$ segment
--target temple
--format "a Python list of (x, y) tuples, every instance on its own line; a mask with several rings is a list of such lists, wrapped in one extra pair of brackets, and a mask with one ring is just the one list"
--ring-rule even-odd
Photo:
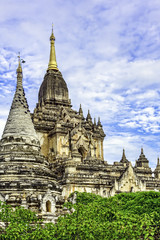
[(14, 207), (19, 205), (37, 212), (45, 221), (54, 221), (62, 212), (62, 205), (72, 192), (77, 191), (94, 193), (106, 197), (112, 196), (121, 192), (132, 192), (153, 190), (160, 191), (160, 163), (158, 157), (157, 166), (154, 172), (150, 169), (148, 160), (145, 156), (142, 147), (140, 155), (134, 166), (127, 159), (123, 148), (122, 158), (112, 164), (107, 163), (103, 156), (103, 142), (105, 135), (100, 119), (93, 121), (90, 112), (84, 117), (81, 104), (78, 111), (72, 109), (71, 101), (69, 98), (68, 87), (57, 65), (55, 47), (55, 37), (52, 29), (50, 40), (50, 56), (47, 70), (39, 90), (38, 101), (33, 113), (30, 113), (23, 87), (23, 76), (20, 56), (19, 56), (17, 72), (17, 83), (15, 92), (8, 117), (2, 137), (0, 141), (0, 200), (6, 202)]

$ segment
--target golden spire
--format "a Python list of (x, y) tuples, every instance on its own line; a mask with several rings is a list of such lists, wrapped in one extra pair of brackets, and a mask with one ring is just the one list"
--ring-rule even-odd
[(55, 37), (53, 33), (53, 23), (52, 26), (52, 32), (50, 38), (51, 45), (50, 50), (50, 58), (48, 66), (48, 70), (58, 70), (56, 59), (55, 48), (55, 44), (54, 46), (55, 41)]

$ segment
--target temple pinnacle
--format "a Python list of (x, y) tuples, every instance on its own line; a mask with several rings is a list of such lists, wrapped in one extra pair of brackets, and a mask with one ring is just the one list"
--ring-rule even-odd
[(80, 103), (79, 114), (79, 115), (83, 116), (83, 111)]
[(53, 24), (52, 27), (52, 32), (50, 38), (51, 45), (50, 50), (50, 58), (48, 66), (48, 70), (58, 70), (56, 59), (55, 48), (55, 44), (54, 46), (55, 41), (55, 37), (53, 31)]
[(18, 67), (16, 72), (18, 73), (22, 73), (22, 70), (20, 58), (20, 53), (19, 51), (18, 60)]
[(123, 147), (123, 153), (122, 157), (125, 157), (125, 149)]
[(20, 53), (19, 52), (18, 59), (18, 67), (16, 71), (17, 75), (17, 87), (22, 87), (22, 79), (23, 77), (22, 72), (21, 61), (20, 57)]
[(145, 154), (143, 152), (143, 148), (141, 146), (141, 155)]
[(121, 158), (120, 162), (127, 163), (128, 163), (128, 161), (125, 154), (125, 149), (123, 147), (122, 159)]
[[(17, 147), (16, 138), (20, 138), (19, 143), (18, 141), (19, 146), (31, 146), (31, 148), (37, 150), (35, 151), (39, 151), (39, 144), (37, 136), (31, 118), (30, 112), (28, 106), (27, 99), (26, 99), (23, 87), (22, 80), (23, 79), (21, 63), (20, 54), (18, 57), (17, 79), (17, 85), (8, 117), (5, 127), (3, 132), (2, 139), (3, 140), (7, 139), (8, 149), (9, 150), (6, 150), (12, 152), (13, 148), (14, 143)], [(1, 145), (5, 144), (5, 140)], [(10, 136), (12, 140), (8, 139)], [(25, 150), (24, 148), (23, 151)]]

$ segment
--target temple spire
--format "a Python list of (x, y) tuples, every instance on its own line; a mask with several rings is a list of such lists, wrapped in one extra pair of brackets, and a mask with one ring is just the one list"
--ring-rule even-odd
[(23, 77), (21, 63), (20, 54), (19, 52), (18, 59), (18, 67), (16, 71), (17, 75), (17, 87), (22, 87), (22, 79)]
[(124, 163), (128, 163), (128, 161), (125, 154), (125, 149), (123, 148), (122, 160), (121, 158), (120, 162)]
[(90, 111), (88, 109), (88, 113), (86, 119), (88, 121), (92, 121), (91, 114), (90, 116)]
[[(2, 138), (2, 140), (0, 144), (0, 148), (4, 146), (6, 143), (8, 146), (7, 151), (11, 151), (15, 148), (19, 146), (26, 147), (26, 152), (27, 150), (27, 146), (29, 146), (37, 151), (39, 151), (40, 146), (38, 140), (31, 117), (26, 97), (24, 91), (22, 81), (23, 77), (22, 72), (21, 61), (20, 56), (19, 54), (18, 59), (17, 78), (17, 85), (8, 117), (3, 133)], [(17, 138), (20, 139), (17, 144)], [(25, 149), (22, 150), (25, 151)]]
[(54, 46), (55, 41), (55, 37), (53, 31), (53, 24), (52, 27), (52, 32), (50, 38), (51, 45), (50, 50), (50, 58), (48, 66), (48, 70), (58, 70), (56, 59), (55, 48), (55, 44)]
[(20, 53), (19, 51), (18, 59), (18, 63), (17, 74), (20, 73), (22, 73), (22, 70), (20, 58)]
[(122, 158), (126, 158), (125, 153), (125, 149), (123, 147), (123, 151)]
[(101, 127), (102, 127), (101, 120), (100, 122), (100, 117), (98, 117), (98, 121), (97, 125)]
[(83, 116), (83, 111), (80, 103), (79, 114), (79, 115)]
[(143, 152), (143, 148), (141, 146), (141, 155), (145, 154)]

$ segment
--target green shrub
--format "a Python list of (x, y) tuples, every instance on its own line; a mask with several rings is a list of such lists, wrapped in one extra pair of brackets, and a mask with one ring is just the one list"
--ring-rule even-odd
[(147, 240), (160, 239), (160, 193), (158, 192), (123, 193), (109, 198), (103, 198), (94, 194), (86, 193), (80, 193), (76, 192), (76, 203), (74, 204), (68, 201), (65, 205), (72, 213), (61, 216), (58, 220), (57, 224), (46, 224), (42, 228), (41, 223), (33, 212), (22, 208), (16, 208), (15, 212), (10, 206), (0, 203), (0, 221), (4, 222), (8, 225), (5, 230), (1, 229), (0, 239), (15, 239), (22, 240), (20, 239), (28, 240), (35, 239), (56, 240), (94, 240), (120, 240), (118, 239), (129, 240), (145, 239)]

